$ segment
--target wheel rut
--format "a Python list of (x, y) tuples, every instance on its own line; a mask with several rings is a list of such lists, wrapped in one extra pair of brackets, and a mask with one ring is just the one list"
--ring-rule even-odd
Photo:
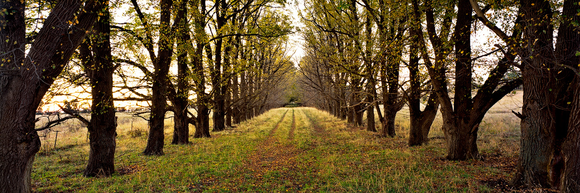
[(313, 134), (318, 137), (319, 137), (323, 140), (326, 139), (326, 138), (328, 135), (327, 131), (322, 127), (319, 124), (310, 114), (305, 111), (303, 111), (305, 115), (308, 119), (312, 125), (314, 131)]
[[(309, 171), (304, 171), (306, 167), (299, 158), (302, 152), (296, 147), (295, 140), (295, 131), (297, 126), (296, 110), (292, 109), (284, 112), (279, 121), (269, 133), (265, 140), (258, 144), (255, 152), (248, 156), (241, 168), (239, 168), (237, 174), (232, 181), (240, 182), (236, 185), (230, 183), (229, 189), (233, 191), (243, 191), (262, 190), (266, 189), (273, 190), (283, 190), (293, 192), (301, 190), (306, 183), (304, 178)], [(288, 111), (292, 111), (291, 119), (284, 119), (290, 116)], [(278, 182), (284, 182), (282, 185)], [(310, 177), (305, 180), (310, 180)]]
[(292, 110), (292, 122), (290, 130), (288, 134), (288, 140), (293, 141), (294, 139), (294, 134), (296, 127), (295, 112), (296, 111)]

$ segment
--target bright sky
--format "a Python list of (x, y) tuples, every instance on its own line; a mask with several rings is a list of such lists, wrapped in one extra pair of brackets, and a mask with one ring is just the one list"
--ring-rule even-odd
[(302, 57), (304, 56), (304, 51), (303, 46), (304, 40), (303, 40), (301, 32), (298, 32), (298, 28), (302, 28), (305, 25), (301, 23), (301, 19), (299, 15), (299, 10), (303, 10), (304, 4), (303, 0), (291, 0), (287, 6), (286, 5), (286, 9), (290, 12), (293, 22), (294, 27), (296, 27), (297, 32), (291, 35), (290, 36), (289, 41), (290, 39), (289, 45), (291, 46), (290, 53), (288, 54), (293, 54), (292, 59), (295, 65), (297, 65)]

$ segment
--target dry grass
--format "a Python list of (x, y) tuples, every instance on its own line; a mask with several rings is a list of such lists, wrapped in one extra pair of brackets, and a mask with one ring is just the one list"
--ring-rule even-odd
[[(478, 136), (478, 145), (483, 153), (498, 153), (509, 156), (516, 156), (519, 152), (520, 124), (520, 119), (511, 112), (521, 112), (521, 108), (523, 103), (523, 91), (517, 91), (506, 96), (492, 107), (485, 116), (480, 125)], [(404, 106), (401, 111), (398, 112), (395, 121), (397, 137), (408, 138), (410, 125), (409, 118), (409, 110), (407, 106)], [(442, 129), (442, 118), (440, 113), (438, 112), (432, 126), (429, 138), (439, 139), (444, 137)], [(377, 130), (380, 126), (378, 116), (375, 112), (377, 123)]]

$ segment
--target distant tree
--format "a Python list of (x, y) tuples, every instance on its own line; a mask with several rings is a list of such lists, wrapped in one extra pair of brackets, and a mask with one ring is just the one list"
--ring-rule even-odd
[[(408, 27), (408, 18), (407, 13), (409, 6), (399, 5), (400, 1), (391, 1), (379, 0), (375, 9), (372, 5), (365, 1), (366, 8), (373, 16), (377, 24), (377, 30), (379, 34), (379, 50), (377, 56), (380, 79), (384, 117), (380, 115), (381, 121), (381, 135), (385, 137), (388, 136), (392, 137), (396, 135), (395, 128), (395, 119), (397, 112), (401, 110), (405, 102), (405, 98), (400, 96), (400, 68), (403, 56), (403, 52), (406, 42), (403, 40), (407, 38), (405, 34)], [(372, 73), (368, 79), (371, 83), (375, 82)], [(370, 86), (367, 92), (372, 93), (376, 92), (371, 90), (375, 86)]]
[[(321, 102), (317, 106), (323, 110), (331, 112), (339, 117), (346, 118), (348, 123), (358, 126), (363, 126), (363, 115), (366, 109), (365, 96), (373, 97), (373, 93), (367, 93), (364, 89), (364, 85), (370, 75), (365, 75), (365, 65), (372, 66), (371, 59), (364, 56), (373, 55), (362, 47), (368, 42), (363, 38), (373, 34), (370, 30), (366, 36), (361, 36), (365, 24), (373, 25), (370, 21), (366, 23), (361, 21), (359, 10), (356, 1), (352, 0), (338, 2), (314, 0), (306, 2), (309, 8), (305, 10), (304, 19), (306, 26), (304, 34), (306, 42), (306, 56), (300, 64), (303, 71), (305, 86), (310, 87), (306, 90), (315, 90), (320, 95), (315, 101)], [(372, 70), (367, 70), (366, 72), (372, 72)]]

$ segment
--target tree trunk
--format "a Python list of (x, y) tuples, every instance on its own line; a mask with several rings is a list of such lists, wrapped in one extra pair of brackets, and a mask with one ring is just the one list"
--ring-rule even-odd
[(445, 131), (448, 150), (447, 158), (451, 160), (462, 160), (476, 158), (478, 157), (478, 152), (472, 152), (477, 149), (475, 139), (471, 138), (478, 136), (471, 133), (471, 128), (469, 124), (472, 111), (472, 91), (471, 86), (472, 82), (471, 51), (470, 37), (472, 16), (471, 15), (472, 9), (469, 0), (460, 0), (458, 3), (458, 15), (454, 33), (456, 62), (455, 63), (455, 97), (453, 103), (454, 107), (452, 111), (443, 111), (444, 124), (443, 129)]
[(390, 59), (387, 63), (386, 68), (384, 74), (386, 74), (388, 87), (383, 85), (383, 106), (385, 114), (384, 119), (382, 125), (382, 136), (384, 137), (388, 136), (393, 137), (396, 135), (395, 126), (395, 120), (397, 112), (402, 108), (402, 104), (400, 101), (398, 91), (399, 87), (398, 83), (399, 77), (399, 69), (400, 53), (399, 48), (392, 49), (397, 53), (388, 54)]
[(206, 86), (205, 88), (206, 81), (204, 72), (203, 51), (205, 47), (201, 34), (205, 33), (204, 29), (206, 25), (204, 15), (206, 11), (205, 1), (193, 1), (196, 2), (191, 10), (194, 11), (195, 19), (195, 33), (200, 35), (195, 35), (196, 45), (195, 53), (193, 56), (192, 62), (194, 66), (194, 81), (196, 85), (195, 90), (196, 95), (197, 99), (196, 103), (197, 109), (197, 124), (195, 128), (194, 138), (210, 137), (209, 126), (209, 110), (208, 106), (210, 102), (206, 93), (205, 94)]
[(393, 137), (396, 135), (395, 128), (395, 122), (396, 112), (392, 112), (391, 109), (392, 108), (385, 108), (384, 111), (385, 111), (384, 120), (382, 124), (382, 130), (381, 134), (383, 137), (390, 136), (388, 137)]
[(477, 140), (477, 128), (472, 133), (472, 126), (467, 123), (460, 122), (456, 117), (448, 117), (444, 114), (444, 125), (443, 125), (447, 146), (447, 159), (452, 160), (459, 160), (474, 159), (479, 158), (479, 155), (476, 142)]
[[(553, 145), (554, 137), (552, 132), (556, 123), (552, 117), (555, 117), (554, 108), (550, 107), (553, 103), (554, 99), (550, 90), (555, 88), (554, 82), (550, 80), (548, 68), (552, 66), (553, 61), (550, 57), (553, 53), (553, 45), (552, 41), (553, 35), (553, 29), (549, 21), (552, 15), (550, 5), (548, 1), (539, 0), (535, 1), (521, 1), (521, 9), (523, 16), (523, 21), (526, 28), (524, 31), (524, 41), (531, 52), (524, 56), (521, 64), (525, 66), (522, 70), (524, 96), (523, 97), (524, 103), (522, 109), (521, 132), (521, 140), (519, 160), (516, 174), (513, 183), (515, 186), (524, 185), (532, 187), (550, 187), (548, 173), (551, 156), (554, 149)], [(538, 33), (543, 31), (546, 33)]]
[[(241, 122), (240, 115), (240, 102), (241, 95), (239, 91), (239, 77), (242, 76), (243, 72), (238, 72), (240, 73), (235, 73), (232, 75), (231, 86), (231, 93), (232, 100), (230, 103), (231, 107), (231, 111), (232, 123), (234, 124), (238, 124)], [(234, 62), (239, 63), (238, 59), (241, 52), (241, 48), (240, 47), (241, 43), (241, 39), (239, 35), (234, 38), (234, 43), (235, 51), (233, 60)]]
[(249, 110), (247, 107), (249, 100), (248, 102), (247, 78), (246, 80), (247, 74), (249, 72), (242, 72), (240, 75), (240, 101), (238, 109), (239, 109), (237, 117), (238, 117), (239, 122), (245, 121), (247, 112)]
[[(245, 119), (248, 120), (252, 119), (255, 115), (256, 107), (256, 103), (257, 97), (253, 97), (255, 98), (248, 98), (248, 102), (247, 106), (248, 111), (246, 111), (247, 113)], [(255, 88), (257, 79), (255, 75), (255, 74), (250, 73), (248, 77), (248, 97), (253, 96), (257, 93), (255, 93), (256, 89)]]
[[(12, 53), (0, 56), (3, 65), (0, 66), (0, 192), (31, 192), (31, 186), (30, 176), (34, 156), (41, 146), (37, 133), (34, 129), (35, 112), (47, 90), (61, 71), (85, 36), (93, 25), (97, 15), (93, 11), (99, 9), (93, 2), (88, 2), (83, 9), (87, 11), (77, 15), (81, 2), (63, 0), (56, 3), (45, 21), (25, 59), (25, 54), (22, 50), (25, 46), (25, 24), (24, 20), (25, 8), (24, 1), (0, 1), (0, 9), (6, 10), (8, 14), (0, 14), (0, 41), (0, 53)], [(80, 21), (70, 28), (63, 28), (58, 26), (70, 26), (66, 21)], [(76, 13), (78, 19), (73, 19)]]
[(352, 107), (352, 97), (351, 97), (348, 103), (348, 106), (346, 112), (347, 110), (347, 123), (352, 124), (354, 125), (355, 123), (355, 109), (353, 105)]
[(161, 8), (159, 50), (159, 54), (155, 60), (153, 61), (155, 69), (153, 80), (152, 94), (153, 93), (150, 119), (149, 124), (150, 129), (148, 137), (147, 145), (143, 153), (146, 155), (163, 155), (164, 137), (164, 121), (167, 103), (166, 105), (167, 86), (169, 67), (173, 50), (173, 39), (170, 31), (171, 9), (173, 4), (172, 0), (161, 0), (160, 4)]
[(196, 129), (194, 134), (194, 138), (210, 137), (209, 128), (209, 107), (208, 109), (209, 102), (207, 94), (205, 92), (205, 79), (203, 63), (202, 58), (202, 52), (205, 45), (198, 43), (197, 46), (196, 53), (194, 59), (195, 71), (197, 79), (196, 80), (196, 90), (197, 100), (196, 104), (197, 108), (197, 122)]
[(231, 128), (233, 123), (232, 120), (233, 120), (232, 115), (233, 110), (232, 109), (232, 94), (231, 89), (230, 91), (228, 87), (232, 86), (231, 85), (231, 80), (228, 80), (228, 86), (226, 86), (227, 89), (225, 89), (226, 93), (225, 106), (226, 111), (225, 109), (226, 118), (225, 122), (226, 126)]
[(367, 131), (376, 132), (377, 130), (376, 131), (375, 121), (374, 106), (372, 97), (368, 97), (367, 103), (368, 101), (369, 105), (367, 107)]
[(94, 65), (85, 67), (89, 75), (91, 84), (92, 104), (90, 125), (88, 127), (90, 143), (90, 150), (88, 163), (83, 174), (88, 177), (97, 176), (109, 176), (115, 172), (114, 162), (116, 142), (116, 125), (115, 109), (113, 101), (113, 79), (114, 65), (112, 61), (110, 42), (110, 26), (109, 21), (110, 15), (109, 10), (108, 1), (100, 2), (101, 7), (106, 7), (102, 11), (95, 27), (96, 34), (91, 38), (94, 49)]
[(419, 36), (422, 31), (420, 23), (421, 22), (418, 4), (417, 0), (413, 0), (413, 14), (410, 33), (411, 43), (409, 53), (409, 65), (408, 65), (410, 80), (410, 93), (407, 98), (410, 115), (410, 123), (409, 146), (413, 146), (422, 145), (428, 142), (428, 136), (433, 122), (436, 116), (439, 105), (438, 100), (436, 97), (436, 93), (431, 91), (427, 100), (427, 105), (423, 111), (421, 111), (421, 84), (423, 81), (420, 75), (419, 66), (419, 46), (421, 43)]
[[(550, 172), (551, 184), (552, 188), (560, 188), (564, 192), (580, 192), (579, 177), (577, 173), (579, 168), (577, 163), (579, 158), (577, 142), (578, 138), (577, 130), (579, 127), (577, 123), (578, 116), (573, 118), (574, 110), (579, 108), (578, 103), (574, 103), (579, 94), (578, 74), (568, 68), (579, 70), (578, 63), (580, 59), (576, 54), (579, 50), (580, 44), (580, 35), (578, 35), (580, 28), (575, 23), (580, 17), (577, 13), (580, 8), (579, 2), (571, 1), (565, 1), (563, 11), (559, 20), (560, 24), (558, 30), (555, 54), (557, 62), (555, 68), (555, 78), (557, 87), (553, 90), (556, 95), (555, 106), (560, 107), (555, 109), (556, 117), (555, 138), (554, 151), (552, 156)], [(576, 174), (571, 172), (576, 170)]]
[[(172, 144), (189, 144), (189, 130), (188, 103), (190, 80), (191, 74), (188, 65), (189, 62), (187, 58), (188, 51), (191, 46), (190, 42), (189, 27), (186, 19), (183, 19), (179, 24), (180, 29), (177, 33), (177, 65), (178, 69), (177, 82), (177, 90), (172, 98), (174, 117), (173, 116), (174, 124), (174, 132)], [(180, 2), (176, 17), (185, 18), (187, 17), (187, 0), (185, 0)], [(174, 89), (173, 87), (169, 89)]]
[(367, 14), (365, 25), (365, 52), (364, 61), (366, 69), (367, 88), (366, 89), (366, 99), (367, 109), (366, 107), (367, 115), (367, 131), (376, 132), (374, 108), (375, 106), (374, 95), (376, 92), (375, 78), (375, 74), (373, 70), (373, 62), (371, 62), (372, 55), (371, 53), (373, 48), (372, 29), (373, 25), (372, 21), (372, 17), (370, 13)]
[(198, 107), (198, 125), (196, 128), (195, 135), (194, 133), (194, 138), (207, 138), (211, 137), (209, 129), (209, 108), (207, 108), (207, 107), (203, 105)]
[(437, 110), (436, 112), (436, 108), (434, 111), (429, 111), (423, 112), (418, 116), (414, 112), (410, 117), (411, 122), (410, 125), (410, 129), (409, 146), (413, 146), (422, 145), (428, 142), (428, 136), (433, 122), (436, 116)]
[(173, 116), (174, 124), (174, 134), (172, 142), (172, 144), (189, 144), (189, 125), (187, 113), (187, 106), (173, 104), (174, 106), (174, 118)]
[(241, 111), (239, 110), (240, 98), (239, 89), (238, 84), (239, 86), (238, 80), (238, 76), (240, 75), (234, 75), (232, 81), (232, 86), (231, 84), (232, 90), (232, 96), (233, 100), (231, 106), (232, 104), (232, 110), (231, 115), (233, 120), (233, 124), (238, 124), (241, 122), (240, 115), (239, 117)]
[[(358, 126), (363, 126), (363, 122), (364, 108), (362, 105), (363, 104), (359, 104), (354, 107), (355, 120), (355, 125)], [(360, 101), (357, 102), (360, 103)]]
[(436, 116), (439, 104), (436, 98), (436, 94), (432, 91), (428, 100), (428, 104), (422, 112), (420, 109), (420, 104), (419, 99), (409, 99), (410, 119), (410, 127), (409, 146), (413, 146), (425, 144), (428, 140), (428, 136), (433, 122)]
[[(214, 95), (213, 122), (213, 131), (223, 131), (225, 128), (225, 97), (223, 91), (225, 89), (222, 81), (222, 50), (223, 38), (221, 38), (216, 41), (215, 48), (215, 57), (214, 62), (215, 64), (212, 70), (211, 76), (212, 80), (212, 88)], [(226, 22), (226, 18), (224, 18), (225, 13), (225, 9), (227, 5), (224, 0), (217, 0), (216, 3), (216, 7), (218, 10), (216, 14), (217, 16), (217, 25), (218, 35), (221, 34), (221, 30)]]
[(30, 111), (27, 115), (19, 115), (18, 109), (21, 102), (21, 96), (25, 93), (22, 89), (24, 82), (19, 76), (15, 76), (11, 77), (3, 74), (1, 81), (2, 85), (0, 89), (0, 142), (0, 192), (31, 192), (31, 181), (30, 177), (34, 156), (39, 151), (41, 144), (39, 138), (34, 128), (34, 111)]
[(2, 66), (0, 66), (0, 192), (31, 192), (30, 177), (34, 156), (39, 150), (41, 144), (38, 136), (34, 128), (34, 109), (30, 112), (23, 112), (26, 114), (18, 115), (21, 102), (30, 103), (27, 101), (22, 101), (21, 95), (30, 93), (22, 89), (26, 83), (26, 80), (19, 76), (20, 71), (17, 67), (24, 59), (25, 55), (24, 51), (19, 51), (19, 46), (25, 47), (21, 42), (25, 42), (25, 24), (24, 20), (25, 6), (23, 1), (2, 1), (0, 4), (0, 9), (7, 10), (12, 14), (0, 14), (0, 39), (2, 42), (0, 45), (0, 53), (4, 53), (13, 52), (13, 54), (6, 54), (0, 55)]
[(575, 84), (574, 99), (572, 103), (572, 108), (568, 126), (569, 126), (566, 140), (563, 146), (563, 151), (564, 157), (562, 158), (564, 163), (564, 170), (561, 179), (560, 191), (565, 192), (580, 192), (580, 148), (580, 78), (576, 77)]

